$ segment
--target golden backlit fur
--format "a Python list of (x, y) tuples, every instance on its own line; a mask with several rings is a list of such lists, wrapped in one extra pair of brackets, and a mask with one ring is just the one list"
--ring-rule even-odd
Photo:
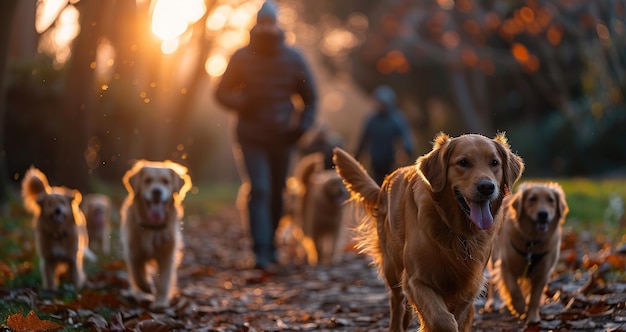
[(390, 292), (390, 331), (406, 331), (412, 320), (412, 312), (406, 308), (411, 305), (418, 316), (422, 331), (470, 331), (474, 316), (473, 301), (485, 284), (483, 272), (490, 255), (493, 239), (502, 219), (501, 210), (502, 199), (522, 174), (523, 164), (521, 158), (511, 152), (504, 134), (499, 134), (493, 139), (473, 134), (452, 138), (441, 132), (436, 138), (432, 151), (418, 159), (416, 165), (399, 168), (387, 177), (380, 188), (354, 158), (339, 148), (335, 149), (334, 162), (354, 199), (363, 205), (368, 214), (359, 227), (359, 247), (372, 257)]
[(348, 198), (348, 192), (339, 175), (333, 170), (324, 170), (324, 155), (320, 153), (313, 153), (302, 158), (297, 165), (294, 174), (294, 178), (300, 188), (295, 196), (293, 213), (295, 223), (302, 228), (304, 236), (303, 246), (307, 252), (308, 264), (315, 265), (319, 263), (326, 265), (337, 263), (342, 257), (347, 231), (344, 218), (345, 202)]
[(503, 225), (494, 243), (494, 248), (489, 267), (492, 278), (489, 288), (486, 309), (499, 309), (499, 300), (495, 291), (495, 287), (512, 314), (531, 323), (540, 321), (539, 306), (546, 285), (550, 278), (559, 255), (562, 227), (569, 209), (561, 186), (554, 182), (527, 182), (520, 185), (515, 194), (507, 198), (504, 204), (504, 220)]
[(80, 206), (85, 216), (87, 228), (89, 236), (89, 245), (92, 251), (103, 254), (109, 254), (111, 250), (110, 244), (111, 230), (111, 221), (112, 205), (110, 199), (106, 195), (100, 194), (89, 194), (84, 196)]
[(22, 182), (22, 195), (24, 206), (34, 217), (35, 243), (37, 253), (39, 257), (39, 267), (44, 289), (54, 291), (58, 289), (61, 274), (67, 270), (71, 281), (76, 288), (82, 288), (86, 279), (83, 264), (85, 253), (92, 259), (93, 255), (88, 250), (88, 237), (85, 222), (85, 218), (79, 207), (81, 196), (79, 191), (59, 186), (50, 186), (45, 174), (32, 166), (26, 173)]
[(177, 269), (182, 258), (182, 237), (180, 228), (184, 212), (182, 202), (192, 184), (186, 167), (170, 161), (160, 162), (140, 160), (124, 175), (123, 181), (128, 193), (121, 209), (121, 236), (131, 289), (134, 295), (150, 299), (154, 294), (154, 300), (150, 307), (154, 310), (166, 308), (175, 292), (177, 285)]

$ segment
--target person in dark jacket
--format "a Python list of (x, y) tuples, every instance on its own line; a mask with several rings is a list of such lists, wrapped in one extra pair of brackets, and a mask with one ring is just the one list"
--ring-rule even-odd
[(356, 157), (360, 158), (366, 151), (369, 155), (374, 179), (378, 184), (382, 184), (385, 177), (393, 171), (395, 163), (396, 144), (400, 141), (408, 159), (412, 157), (414, 148), (412, 135), (406, 119), (396, 105), (396, 95), (392, 88), (386, 85), (382, 85), (375, 89), (373, 94), (376, 101), (376, 106), (373, 114), (366, 119), (363, 132), (357, 148)]
[[(245, 173), (250, 186), (247, 208), (254, 253), (256, 258), (256, 267), (265, 270), (278, 261), (274, 238), (276, 229), (283, 212), (283, 192), (290, 162), (291, 155), (300, 136), (312, 126), (315, 120), (317, 96), (315, 85), (307, 63), (300, 52), (295, 48), (285, 44), (283, 31), (277, 24), (277, 8), (272, 2), (266, 1), (258, 11), (256, 25), (250, 30), (250, 43), (233, 54), (215, 93), (216, 101), (237, 113), (236, 140), (240, 147)], [(293, 95), (300, 95), (305, 108), (297, 113), (292, 102)]]

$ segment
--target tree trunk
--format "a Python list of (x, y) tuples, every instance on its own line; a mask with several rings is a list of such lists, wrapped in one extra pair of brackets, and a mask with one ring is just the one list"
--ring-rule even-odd
[(82, 1), (77, 4), (80, 14), (80, 33), (76, 39), (64, 92), (61, 115), (67, 124), (58, 136), (59, 152), (56, 170), (57, 182), (66, 186), (86, 192), (89, 188), (89, 175), (93, 171), (89, 169), (84, 155), (88, 144), (90, 115), (94, 112), (94, 71), (90, 66), (95, 59), (97, 45), (100, 37), (101, 17), (105, 12), (104, 7), (108, 3), (99, 1)]
[(10, 186), (6, 160), (6, 156), (4, 144), (4, 124), (6, 113), (6, 82), (8, 62), (9, 44), (11, 32), (11, 26), (18, 0), (5, 0), (0, 2), (0, 216), (4, 215), (4, 207), (9, 199)]

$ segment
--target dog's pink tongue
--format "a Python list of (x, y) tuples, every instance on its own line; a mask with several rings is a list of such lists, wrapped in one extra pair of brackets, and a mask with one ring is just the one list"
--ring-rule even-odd
[(153, 205), (151, 206), (150, 206), (147, 213), (148, 217), (150, 223), (156, 225), (162, 224), (165, 220), (165, 212), (163, 208), (159, 205)]
[(493, 217), (490, 210), (490, 205), (488, 199), (480, 202), (470, 202), (470, 218), (475, 225), (480, 229), (484, 230), (485, 229), (489, 229), (493, 224)]

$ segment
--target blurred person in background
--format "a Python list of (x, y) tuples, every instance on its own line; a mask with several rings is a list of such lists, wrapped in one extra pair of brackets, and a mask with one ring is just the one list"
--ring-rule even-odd
[[(234, 53), (216, 89), (215, 97), (219, 103), (237, 114), (235, 158), (243, 172), (242, 181), (250, 185), (247, 200), (247, 216), (256, 263), (255, 268), (270, 272), (278, 261), (278, 255), (275, 243), (275, 232), (283, 212), (283, 192), (292, 153), (299, 138), (313, 125), (316, 114), (317, 93), (309, 67), (300, 51), (284, 43), (284, 32), (277, 24), (278, 9), (274, 3), (266, 1), (257, 13), (257, 21), (250, 31), (250, 41), (248, 45), (241, 48)], [(304, 107), (300, 112), (296, 110), (292, 101), (294, 94), (301, 97)]]
[(355, 155), (357, 159), (361, 158), (365, 153), (369, 153), (369, 158), (374, 180), (380, 185), (383, 181), (386, 175), (390, 174), (396, 167), (396, 155), (397, 145), (401, 144), (404, 153), (403, 160), (411, 160), (414, 152), (414, 148), (413, 139), (410, 128), (404, 115), (396, 106), (397, 98), (395, 93), (392, 88), (386, 85), (382, 85), (375, 89), (373, 93), (376, 104), (373, 113), (366, 118), (364, 128)]

